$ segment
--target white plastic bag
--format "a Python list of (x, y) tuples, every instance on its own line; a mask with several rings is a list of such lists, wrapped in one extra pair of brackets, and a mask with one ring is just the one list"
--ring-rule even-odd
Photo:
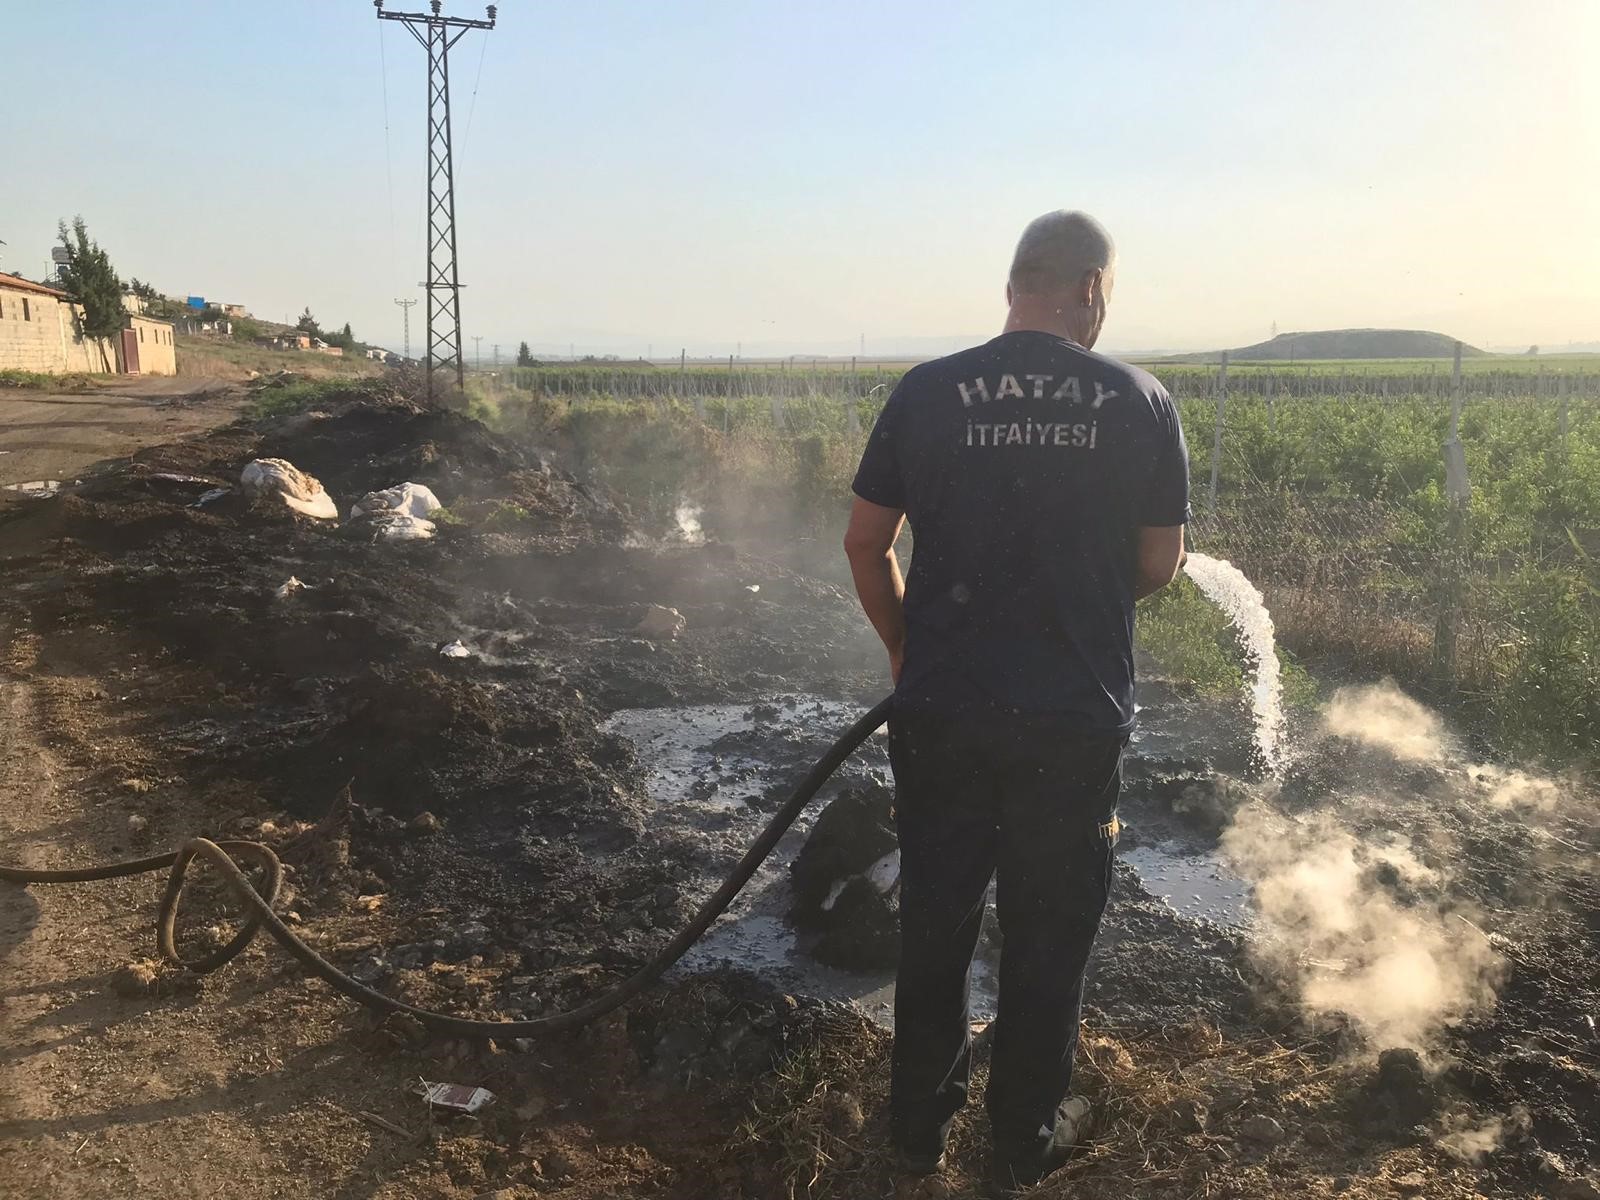
[(443, 506), (428, 486), (405, 482), (380, 491), (370, 492), (352, 506), (351, 513), (352, 520), (362, 516), (373, 516), (383, 513), (389, 513), (417, 518), (425, 518)]
[(273, 458), (253, 460), (243, 469), (240, 479), (241, 490), (252, 500), (276, 497), (293, 510), (314, 518), (325, 520), (338, 520), (337, 506), (317, 479), (301, 471), (285, 460)]

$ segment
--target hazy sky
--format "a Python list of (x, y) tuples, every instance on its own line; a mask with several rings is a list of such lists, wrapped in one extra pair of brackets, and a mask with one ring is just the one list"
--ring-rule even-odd
[[(1366, 325), (1436, 328), (1484, 346), (1600, 340), (1600, 3), (1590, 0), (1423, 0), (1028, 2), (504, 2), (495, 32), (467, 35), (452, 54), (464, 329), (491, 344), (638, 352), (852, 352), (864, 332), (869, 352), (992, 333), (1001, 322), (1007, 257), (1023, 224), (1045, 209), (1080, 206), (1100, 216), (1119, 241), (1122, 268), (1104, 346), (1192, 348), (1255, 341), (1281, 330)], [(134, 10), (102, 0), (0, 1), (9, 114), (0, 131), (0, 269), (42, 273), (58, 219), (81, 213), (123, 273), (282, 319), (308, 305), (326, 323), (352, 322), (358, 337), (399, 345), (398, 295), (419, 295), (423, 249), (424, 54), (365, 0), (141, 0)], [(447, 0), (446, 12), (479, 17), (482, 7)]]

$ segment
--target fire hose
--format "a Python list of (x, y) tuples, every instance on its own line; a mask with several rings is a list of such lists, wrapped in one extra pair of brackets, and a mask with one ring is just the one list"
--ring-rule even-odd
[[(315, 951), (278, 916), (272, 907), (283, 882), (283, 866), (273, 850), (260, 842), (191, 838), (172, 853), (75, 870), (35, 870), (0, 865), (0, 879), (21, 884), (93, 882), (169, 869), (168, 880), (157, 911), (157, 947), (163, 959), (198, 974), (212, 972), (238, 956), (263, 928), (300, 964), (339, 993), (373, 1010), (406, 1014), (434, 1031), (470, 1038), (519, 1038), (573, 1029), (593, 1021), (631, 1001), (672, 967), (725, 911), (829, 777), (887, 720), (893, 700), (885, 698), (851, 725), (816, 762), (761, 831), (736, 866), (692, 918), (648, 963), (607, 993), (565, 1012), (525, 1020), (483, 1020), (466, 1018), (414, 1007), (358, 982)], [(188, 866), (198, 857), (216, 869), (246, 907), (246, 916), (237, 934), (226, 945), (196, 959), (183, 959), (176, 948), (176, 920)], [(254, 885), (235, 859), (253, 863), (261, 872), (260, 886)]]

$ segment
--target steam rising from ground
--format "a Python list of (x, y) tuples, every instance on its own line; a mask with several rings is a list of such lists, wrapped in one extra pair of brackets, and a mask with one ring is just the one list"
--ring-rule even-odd
[(701, 545), (706, 541), (701, 519), (703, 511), (701, 506), (682, 501), (677, 506), (674, 513), (677, 540), (689, 545)]
[(1548, 810), (1556, 807), (1568, 789), (1551, 778), (1490, 764), (1471, 764), (1463, 747), (1448, 732), (1441, 716), (1399, 690), (1391, 681), (1374, 685), (1341, 688), (1333, 697), (1323, 715), (1323, 728), (1327, 733), (1389, 752), (1403, 762), (1433, 764), (1462, 770), (1484, 800), (1495, 807), (1528, 810)]
[(1324, 713), (1323, 726), (1331, 734), (1384, 749), (1405, 762), (1439, 761), (1446, 757), (1446, 735), (1443, 722), (1439, 716), (1389, 683), (1342, 688), (1333, 697)]
[(1530, 1115), (1525, 1109), (1517, 1108), (1506, 1118), (1492, 1117), (1483, 1123), (1476, 1123), (1464, 1115), (1447, 1122), (1443, 1133), (1436, 1142), (1447, 1154), (1463, 1162), (1476, 1163), (1500, 1148), (1508, 1135), (1526, 1129), (1530, 1123)]
[[(1361, 839), (1326, 815), (1296, 821), (1259, 804), (1241, 810), (1223, 836), (1222, 847), (1237, 869), (1254, 883), (1256, 903), (1266, 927), (1255, 949), (1271, 968), (1296, 985), (1302, 1001), (1312, 1012), (1348, 1014), (1379, 1045), (1425, 1047), (1440, 1026), (1491, 1004), (1503, 964), (1483, 936), (1444, 900), (1405, 902), (1416, 891), (1437, 892), (1441, 872), (1423, 863), (1407, 840), (1391, 833), (1381, 840)], [(1395, 893), (1381, 881), (1385, 875), (1408, 885)]]
[[(1453, 883), (1453, 856), (1445, 846), (1444, 812), (1429, 820), (1431, 805), (1447, 809), (1508, 809), (1528, 815), (1557, 807), (1568, 791), (1561, 782), (1520, 770), (1474, 763), (1438, 714), (1386, 683), (1339, 690), (1321, 715), (1321, 735), (1381, 752), (1378, 760), (1362, 762), (1326, 739), (1307, 750), (1349, 780), (1355, 771), (1365, 772), (1364, 788), (1329, 796), (1326, 810), (1295, 818), (1261, 801), (1239, 809), (1222, 839), (1222, 850), (1240, 874), (1253, 883), (1261, 924), (1254, 951), (1269, 970), (1292, 984), (1308, 1011), (1347, 1014), (1376, 1045), (1427, 1048), (1441, 1027), (1492, 1005), (1505, 964)], [(1462, 1156), (1471, 1157), (1495, 1142), (1501, 1130), (1454, 1130)]]

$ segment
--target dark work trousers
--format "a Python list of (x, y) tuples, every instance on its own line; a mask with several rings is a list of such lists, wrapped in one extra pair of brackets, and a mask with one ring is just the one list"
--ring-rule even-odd
[(963, 719), (908, 712), (890, 718), (890, 753), (896, 787), (895, 813), (901, 854), (901, 955), (896, 988), (891, 1107), (893, 1141), (908, 1154), (931, 1157), (941, 1154), (951, 1122), (967, 1098), (970, 1069), (970, 971), (991, 878), (997, 876), (996, 905), (1003, 941), (999, 975), (999, 1006), (986, 1100), (998, 1162), (1028, 1164), (1043, 1155), (1054, 1133), (1057, 1107), (1068, 1094), (1077, 1044), (1084, 971), (1109, 893), (1117, 831), (1116, 810), (1126, 737), (1076, 734), (1056, 719)]

